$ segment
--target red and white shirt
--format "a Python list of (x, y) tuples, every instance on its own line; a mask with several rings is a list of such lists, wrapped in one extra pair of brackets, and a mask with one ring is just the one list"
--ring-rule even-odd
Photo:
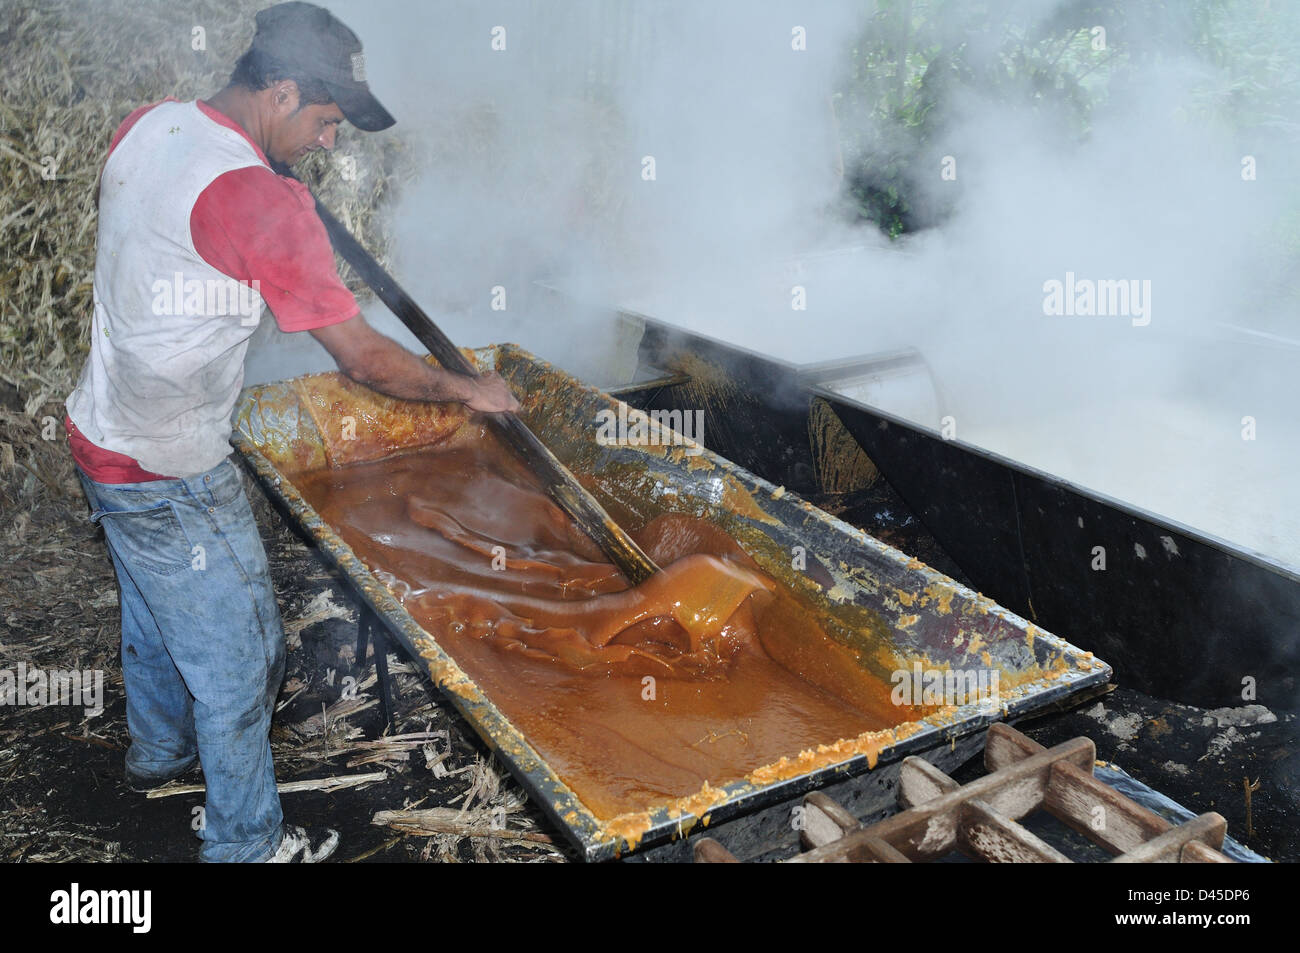
[(244, 354), (265, 302), (283, 332), (310, 330), (349, 320), (360, 311), (354, 298), (338, 277), (329, 240), (306, 185), (274, 174), (261, 150), (237, 123), (202, 101), (183, 103), (171, 98), (133, 111), (115, 132), (101, 179), (94, 290), (95, 308), (91, 353), (67, 405), (70, 448), (78, 465), (96, 482), (115, 483), (193, 476), (218, 464), (229, 453), (230, 415), (242, 384)]

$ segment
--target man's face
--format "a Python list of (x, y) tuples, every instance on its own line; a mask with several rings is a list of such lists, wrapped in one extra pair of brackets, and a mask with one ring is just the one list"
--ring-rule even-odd
[(331, 150), (334, 146), (338, 126), (345, 116), (335, 103), (311, 105), (298, 109), (298, 88), (291, 80), (272, 86), (271, 114), (267, 153), (270, 158), (286, 165), (294, 165), (308, 153), (322, 148)]

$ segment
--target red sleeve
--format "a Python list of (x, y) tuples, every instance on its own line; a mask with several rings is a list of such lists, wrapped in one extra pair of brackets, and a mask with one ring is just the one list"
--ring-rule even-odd
[(306, 185), (279, 176), (265, 166), (251, 166), (222, 174), (201, 193), (190, 215), (191, 235), (196, 251), (209, 264), (238, 281), (257, 281), (259, 290), (282, 332), (310, 330), (346, 321), (359, 313), (359, 306), (338, 275), (329, 239)]

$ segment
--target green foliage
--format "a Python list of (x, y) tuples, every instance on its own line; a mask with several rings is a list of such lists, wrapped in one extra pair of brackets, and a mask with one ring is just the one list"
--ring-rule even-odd
[(1187, 91), (1186, 120), (1222, 124), (1231, 134), (1266, 126), (1294, 140), (1300, 79), (1300, 35), (1295, 11), (1287, 4), (1265, 5), (1256, 0), (1069, 0), (1054, 7), (1025, 0), (878, 0), (875, 14), (855, 45), (850, 71), (834, 98), (842, 132), (846, 184), (858, 216), (873, 222), (890, 237), (940, 223), (952, 212), (952, 199), (937, 203), (921, 185), (938, 175), (941, 141), (965, 101), (997, 102), (1033, 114), (1043, 129), (1065, 141), (1086, 139), (1093, 114), (1130, 80), (1135, 66), (1157, 63), (1164, 57), (1191, 55), (1207, 66), (1213, 79)]

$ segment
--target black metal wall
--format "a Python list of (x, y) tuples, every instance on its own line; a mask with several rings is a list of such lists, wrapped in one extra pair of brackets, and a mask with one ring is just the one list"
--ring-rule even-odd
[[(705, 410), (705, 445), (750, 470), (817, 502), (818, 493), (808, 431), (809, 406), (815, 395), (827, 400), (904, 504), (920, 522), (969, 584), (1007, 607), (1104, 659), (1114, 667), (1117, 681), (1154, 696), (1205, 707), (1238, 706), (1256, 701), (1272, 708), (1299, 709), (1295, 676), (1300, 660), (1300, 579), (1245, 554), (1132, 508), (1081, 491), (1057, 479), (918, 428), (828, 391), (800, 386), (796, 367), (648, 320), (640, 351), (642, 365), (690, 375), (693, 381), (640, 394), (643, 409)], [(1094, 569), (1096, 546), (1105, 550), (1105, 569)], [(951, 571), (925, 552), (917, 555), (944, 571)], [(839, 514), (872, 533), (870, 522)]]

